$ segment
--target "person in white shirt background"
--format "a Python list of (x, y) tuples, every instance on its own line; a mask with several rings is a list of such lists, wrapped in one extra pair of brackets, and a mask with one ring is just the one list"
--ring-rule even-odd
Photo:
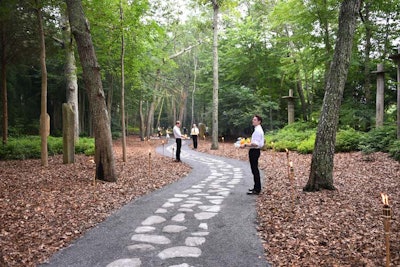
[(198, 144), (197, 140), (198, 141), (199, 130), (197, 126), (195, 125), (197, 124), (193, 124), (193, 126), (191, 130), (191, 134), (193, 142), (193, 148), (196, 149), (197, 149)]
[(254, 127), (254, 131), (252, 135), (250, 144), (242, 144), (240, 148), (249, 147), (249, 160), (254, 180), (254, 187), (247, 192), (247, 194), (252, 195), (256, 195), (260, 194), (261, 190), (261, 186), (260, 173), (258, 166), (258, 161), (261, 153), (260, 150), (264, 145), (264, 133), (263, 129), (261, 125), (262, 121), (262, 117), (255, 115), (252, 120), (252, 124)]
[(174, 127), (173, 128), (173, 133), (176, 140), (176, 146), (177, 144), (176, 153), (176, 157), (175, 162), (181, 162), (180, 157), (182, 142), (182, 137), (180, 129), (180, 121), (176, 121), (176, 123)]

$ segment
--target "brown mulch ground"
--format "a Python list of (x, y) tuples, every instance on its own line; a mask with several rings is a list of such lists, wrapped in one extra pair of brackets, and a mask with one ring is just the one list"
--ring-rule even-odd
[[(385, 266), (385, 248), (382, 213), (381, 192), (387, 193), (393, 210), (390, 239), (391, 257), (391, 266), (400, 266), (400, 225), (399, 221), (400, 201), (400, 164), (382, 153), (373, 154), (367, 159), (360, 153), (344, 153), (335, 155), (334, 179), (337, 190), (312, 193), (303, 193), (302, 188), (307, 182), (311, 156), (290, 153), (290, 161), (293, 161), (295, 177), (293, 201), (288, 177), (286, 153), (263, 151), (260, 160), (260, 167), (265, 171), (264, 191), (257, 199), (257, 205), (259, 225), (258, 229), (264, 245), (267, 259), (275, 266)], [(161, 144), (160, 139), (141, 143), (137, 137), (128, 137), (128, 162), (122, 163), (120, 143), (115, 143), (116, 167), (120, 177), (117, 183), (108, 183), (98, 182), (93, 186), (94, 165), (90, 158), (83, 156), (77, 156), (75, 165), (62, 165), (62, 156), (49, 157), (49, 168), (40, 167), (40, 160), (8, 161), (0, 163), (0, 252), (3, 256), (3, 263), (0, 256), (0, 266), (34, 266), (48, 259), (54, 252), (67, 245), (129, 201), (179, 179), (190, 171), (188, 165), (173, 163), (170, 155), (163, 157), (154, 153), (154, 147)], [(200, 140), (199, 151), (225, 156), (247, 161), (247, 151), (234, 149), (232, 143), (220, 143), (220, 150), (210, 150), (210, 142)], [(149, 148), (151, 152), (151, 171), (149, 176)]]

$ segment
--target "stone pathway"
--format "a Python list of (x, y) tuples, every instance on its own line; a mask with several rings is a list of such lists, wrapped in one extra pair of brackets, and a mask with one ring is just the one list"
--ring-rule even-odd
[[(215, 157), (190, 150), (186, 145), (191, 141), (184, 141), (181, 159), (186, 162), (192, 163), (194, 174), (190, 185), (183, 185), (177, 191), (169, 189), (161, 195), (166, 199), (157, 206), (150, 207), (144, 214), (143, 218), (140, 222), (136, 220), (129, 222), (124, 221), (125, 229), (124, 235), (114, 236), (112, 249), (115, 253), (107, 259), (103, 257), (98, 261), (94, 260), (88, 261), (77, 259), (70, 261), (64, 261), (62, 265), (57, 265), (57, 259), (53, 264), (51, 259), (48, 266), (95, 266), (118, 267), (161, 266), (178, 267), (201, 266), (269, 266), (263, 259), (263, 253), (261, 244), (256, 234), (254, 221), (247, 227), (251, 234), (246, 233), (239, 243), (248, 241), (249, 246), (237, 247), (237, 236), (241, 234), (230, 231), (236, 227), (236, 224), (245, 224), (239, 219), (243, 216), (236, 214), (241, 211), (235, 210), (230, 216), (222, 215), (226, 211), (231, 210), (230, 206), (236, 202), (230, 198), (230, 203), (226, 203), (232, 193), (238, 185), (244, 186), (244, 168), (235, 166), (226, 159)], [(255, 221), (254, 204), (255, 196), (246, 196), (246, 205), (244, 209), (253, 209), (252, 216)], [(163, 153), (171, 155), (174, 148), (174, 140), (171, 140)], [(107, 237), (103, 235), (101, 243), (107, 243)], [(245, 190), (241, 189), (241, 199), (245, 194)], [(227, 230), (223, 227), (232, 224)], [(244, 203), (236, 203), (240, 207)], [(253, 207), (247, 204), (253, 202)], [(103, 253), (109, 254), (109, 249)], [(232, 251), (231, 246), (236, 247)], [(144, 212), (143, 203), (141, 206)], [(248, 220), (248, 216), (243, 217)], [(78, 256), (69, 256), (73, 258)]]

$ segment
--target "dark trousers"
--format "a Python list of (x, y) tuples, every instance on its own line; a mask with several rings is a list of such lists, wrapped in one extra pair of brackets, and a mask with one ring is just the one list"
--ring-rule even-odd
[(261, 187), (260, 174), (258, 167), (258, 160), (260, 156), (260, 149), (250, 149), (249, 152), (249, 158), (251, 169), (254, 179), (254, 189), (256, 192), (260, 192), (261, 191)]
[(181, 138), (177, 138), (176, 141), (177, 148), (176, 151), (176, 160), (179, 160), (180, 162), (180, 158), (181, 148), (182, 142)]
[(192, 135), (193, 143), (193, 147), (196, 149), (198, 145), (197, 141), (198, 137), (197, 135)]

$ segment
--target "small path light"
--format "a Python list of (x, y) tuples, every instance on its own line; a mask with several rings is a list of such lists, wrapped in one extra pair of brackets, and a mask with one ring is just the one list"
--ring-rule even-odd
[(389, 267), (390, 265), (390, 229), (391, 219), (392, 215), (391, 208), (389, 205), (388, 197), (387, 194), (385, 194), (381, 193), (382, 200), (383, 204), (383, 212), (384, 232), (385, 237), (386, 257), (386, 265), (384, 266)]
[(148, 153), (148, 176), (151, 177), (151, 152), (149, 148)]

